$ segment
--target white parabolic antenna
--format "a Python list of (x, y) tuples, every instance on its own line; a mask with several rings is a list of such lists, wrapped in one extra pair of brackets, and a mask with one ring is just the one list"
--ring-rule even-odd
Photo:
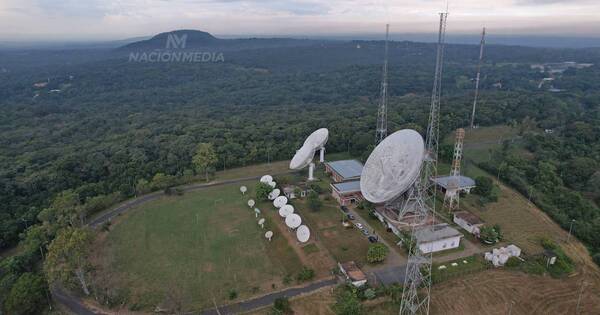
[(265, 175), (261, 177), (260, 182), (264, 183), (268, 183), (267, 184), (273, 181), (273, 179), (271, 175)]
[(305, 141), (303, 146), (308, 146), (314, 150), (315, 150), (319, 149), (325, 145), (328, 140), (328, 136), (329, 134), (328, 129), (324, 128), (322, 128), (315, 131), (310, 135), (309, 135)]
[(256, 202), (252, 199), (249, 199), (247, 203), (250, 208), (254, 207), (255, 203)]
[(305, 225), (300, 225), (296, 231), (297, 240), (303, 243), (304, 243), (308, 241), (310, 237), (310, 232), (309, 228)]
[(416, 131), (409, 129), (405, 129), (396, 132), (384, 139), (372, 152), (366, 162), (361, 175), (360, 184), (361, 191), (364, 197), (369, 201), (375, 203), (382, 203), (396, 198), (403, 193), (413, 184), (420, 174), (420, 170), (424, 157), (425, 150), (423, 137)]
[(315, 153), (315, 149), (310, 147), (310, 146), (305, 145), (299, 149), (296, 153), (292, 159), (290, 163), (290, 169), (297, 170), (299, 170), (307, 166), (311, 163)]
[(285, 205), (281, 207), (281, 208), (285, 215), (284, 216), (286, 217), (291, 214), (294, 213), (294, 207), (292, 205), (288, 204)]
[(298, 215), (294, 213), (290, 214), (291, 215), (286, 216), (285, 222), (288, 227), (294, 229), (300, 226), (302, 222), (301, 217)]
[(269, 185), (273, 188), (277, 187), (276, 186), (276, 182), (274, 181), (272, 181), (267, 184)]
[(273, 202), (273, 203), (276, 208), (280, 208), (286, 204), (287, 204), (287, 198), (284, 196), (278, 196)]
[(268, 194), (268, 198), (269, 200), (273, 200), (280, 196), (280, 190), (278, 189), (274, 189), (273, 191)]
[(265, 219), (263, 218), (261, 218), (258, 222), (259, 225), (261, 225), (265, 223)]
[(271, 231), (267, 231), (265, 234), (265, 238), (266, 238), (270, 240), (272, 238), (273, 234), (273, 232)]
[(241, 186), (240, 188), (240, 192), (244, 193), (243, 194), (247, 191), (247, 187), (245, 186)]

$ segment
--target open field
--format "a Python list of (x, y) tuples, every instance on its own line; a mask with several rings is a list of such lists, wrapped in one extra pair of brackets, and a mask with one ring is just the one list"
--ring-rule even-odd
[[(119, 288), (128, 288), (129, 303), (137, 303), (147, 308), (160, 304), (181, 304), (186, 309), (202, 309), (213, 305), (213, 300), (218, 304), (229, 302), (228, 297), (230, 290), (238, 292), (238, 299), (272, 291), (274, 285), (279, 290), (282, 286), (282, 277), (296, 273), (302, 266), (300, 259), (277, 230), (271, 243), (263, 237), (265, 231), (258, 226), (254, 215), (245, 204), (247, 199), (240, 194), (238, 184), (209, 188), (182, 196), (166, 197), (133, 210), (119, 220), (108, 234), (100, 237), (98, 251), (94, 257), (103, 280)], [(251, 190), (246, 195), (251, 194), (254, 185), (252, 181), (244, 184)], [(276, 225), (268, 219), (266, 227), (271, 229)]]

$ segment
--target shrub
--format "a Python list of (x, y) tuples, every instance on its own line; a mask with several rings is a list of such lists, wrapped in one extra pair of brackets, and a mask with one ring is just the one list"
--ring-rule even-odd
[(597, 253), (593, 255), (593, 259), (596, 264), (600, 266), (600, 253)]
[(493, 180), (488, 177), (484, 176), (481, 176), (476, 178), (476, 186), (473, 191), (475, 193), (483, 197), (489, 197), (492, 195), (493, 187)]
[(303, 267), (301, 271), (297, 274), (296, 279), (298, 282), (302, 282), (310, 280), (314, 278), (315, 274), (314, 270), (306, 267)]
[(283, 281), (283, 284), (287, 284), (286, 285), (290, 283), (291, 283), (292, 279), (292, 276), (288, 274), (286, 275), (285, 275), (282, 281)]
[(324, 191), (323, 190), (319, 185), (315, 183), (311, 183), (310, 185), (309, 183), (309, 188), (315, 192), (315, 193), (320, 194)]
[(276, 313), (278, 314), (292, 314), (293, 312), (291, 308), (290, 303), (287, 297), (276, 298), (273, 305), (273, 309), (278, 312)]
[(236, 290), (234, 289), (230, 289), (228, 293), (228, 296), (230, 300), (233, 300), (237, 298), (238, 294)]
[(336, 303), (333, 305), (333, 309), (336, 315), (360, 315), (364, 313), (362, 305), (355, 291), (350, 289), (347, 287), (342, 287), (337, 289), (336, 299)]
[(103, 223), (101, 227), (101, 231), (108, 232), (110, 228), (111, 224), (111, 222), (109, 221), (107, 221)]
[(505, 264), (506, 267), (513, 268), (520, 266), (521, 262), (522, 261), (518, 258), (513, 256), (509, 258)]
[(268, 196), (271, 191), (272, 191), (272, 187), (265, 183), (259, 182), (256, 186), (256, 199), (262, 201), (268, 200)]
[(370, 244), (367, 254), (367, 261), (370, 263), (376, 263), (384, 261), (387, 256), (389, 250), (384, 244), (380, 243)]
[(376, 297), (376, 293), (374, 289), (370, 288), (369, 288), (365, 290), (363, 294), (365, 298), (370, 300), (375, 298)]
[(313, 192), (312, 192), (308, 194), (307, 204), (308, 206), (311, 210), (316, 211), (320, 210), (322, 204), (317, 193)]

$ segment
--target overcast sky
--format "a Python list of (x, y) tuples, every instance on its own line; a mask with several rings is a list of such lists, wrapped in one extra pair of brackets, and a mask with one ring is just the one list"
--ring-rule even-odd
[[(136, 36), (142, 36), (182, 28), (203, 30), (218, 35), (322, 35), (378, 33), (383, 31), (385, 22), (390, 22), (392, 33), (431, 33), (436, 31), (437, 13), (445, 8), (445, 1), (433, 0), (406, 0), (390, 1), (368, 0), (329, 0), (325, 1), (305, 0), (0, 0), (0, 40), (58, 39), (121, 39)], [(600, 37), (600, 0), (456, 0), (449, 3), (450, 13), (448, 31), (454, 33), (478, 33), (484, 25), (497, 34), (558, 35), (572, 35)]]

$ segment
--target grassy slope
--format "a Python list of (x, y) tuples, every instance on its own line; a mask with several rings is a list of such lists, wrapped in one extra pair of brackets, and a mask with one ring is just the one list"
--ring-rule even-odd
[[(230, 185), (208, 189), (178, 197), (166, 197), (129, 213), (127, 219), (116, 225), (107, 238), (106, 260), (121, 287), (128, 287), (140, 293), (145, 292), (154, 297), (154, 303), (159, 303), (171, 287), (178, 287), (181, 291), (186, 304), (198, 309), (212, 306), (212, 297), (219, 303), (227, 302), (227, 291), (234, 288), (242, 298), (251, 295), (253, 287), (260, 287), (261, 292), (270, 290), (273, 282), (279, 286), (281, 277), (301, 267), (300, 260), (282, 237), (276, 237), (269, 244), (263, 236), (264, 232), (257, 224), (254, 215), (245, 204), (247, 198), (243, 198), (239, 192), (239, 185)], [(253, 182), (245, 184), (252, 190)]]

